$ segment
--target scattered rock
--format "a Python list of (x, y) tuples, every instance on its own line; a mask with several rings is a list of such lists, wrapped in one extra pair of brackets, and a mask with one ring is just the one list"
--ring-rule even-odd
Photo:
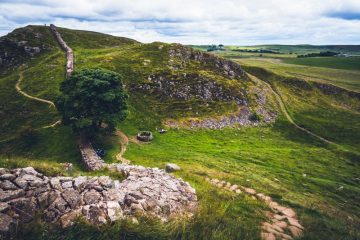
[(181, 169), (178, 165), (171, 163), (167, 163), (169, 164), (166, 164), (165, 168), (166, 172), (173, 172), (181, 170)]
[[(302, 236), (303, 228), (297, 220), (295, 211), (293, 209), (282, 206), (278, 203), (274, 201), (268, 196), (262, 193), (256, 193), (255, 189), (248, 188), (241, 186), (236, 185), (232, 185), (228, 182), (224, 181), (220, 181), (217, 179), (211, 179), (207, 177), (204, 179), (215, 186), (240, 194), (241, 192), (240, 188), (242, 189), (254, 199), (254, 200), (259, 199), (265, 202), (273, 211), (265, 211), (264, 213), (268, 219), (269, 218), (271, 223), (265, 221), (262, 225), (261, 237), (263, 240), (280, 239), (286, 239), (291, 240), (295, 237)], [(290, 232), (292, 236), (285, 233)], [(285, 221), (288, 220), (289, 224)]]

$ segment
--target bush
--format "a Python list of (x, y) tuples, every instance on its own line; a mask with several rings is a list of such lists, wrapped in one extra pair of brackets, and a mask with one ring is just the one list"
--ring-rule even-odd
[(261, 122), (263, 120), (263, 116), (257, 113), (258, 112), (253, 112), (251, 116), (249, 118), (251, 121), (256, 122)]

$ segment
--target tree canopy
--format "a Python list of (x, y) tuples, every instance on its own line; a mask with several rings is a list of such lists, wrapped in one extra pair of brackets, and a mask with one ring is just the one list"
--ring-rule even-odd
[(123, 87), (121, 75), (111, 71), (102, 69), (85, 69), (75, 73), (64, 81), (61, 85), (60, 90), (63, 94), (56, 100), (56, 105), (63, 118), (63, 123), (66, 125), (71, 125), (74, 131), (81, 134), (86, 134), (90, 135), (100, 130), (103, 123), (107, 124), (108, 128), (113, 130), (115, 122), (124, 120), (127, 115), (127, 101), (128, 96)]

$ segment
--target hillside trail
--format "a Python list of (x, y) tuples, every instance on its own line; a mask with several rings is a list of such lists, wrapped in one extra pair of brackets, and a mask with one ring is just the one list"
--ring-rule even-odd
[(55, 108), (55, 106), (54, 102), (44, 99), (32, 96), (23, 91), (20, 87), (20, 85), (23, 79), (23, 71), (24, 73), (23, 66), (20, 67), (19, 78), (15, 86), (16, 91), (26, 97), (33, 100), (41, 102), (48, 104), (50, 108), (53, 107)]
[[(23, 80), (23, 74), (25, 65), (22, 65), (19, 69), (19, 77), (17, 82), (15, 85), (15, 87), (16, 91), (25, 97), (39, 102), (45, 103), (49, 105), (49, 108), (54, 108), (55, 110), (55, 105), (52, 101), (29, 95), (21, 89), (20, 85)], [(44, 126), (37, 129), (42, 129), (51, 128), (56, 126), (61, 123), (61, 120), (58, 120), (53, 123)]]
[(123, 132), (118, 129), (115, 131), (115, 135), (119, 137), (120, 151), (116, 156), (116, 158), (119, 162), (120, 161), (125, 164), (129, 164), (131, 163), (130, 160), (127, 159), (123, 157), (124, 153), (126, 152), (129, 141), (129, 139)]
[(248, 74), (251, 78), (253, 80), (257, 82), (259, 82), (259, 81), (267, 86), (275, 97), (280, 107), (280, 109), (283, 114), (286, 118), (293, 126), (302, 131), (324, 142), (328, 144), (337, 145), (337, 144), (318, 135), (305, 128), (302, 127), (295, 123), (295, 122), (288, 112), (280, 94), (276, 91), (273, 88), (270, 84), (265, 81), (258, 78), (253, 75), (249, 74)]

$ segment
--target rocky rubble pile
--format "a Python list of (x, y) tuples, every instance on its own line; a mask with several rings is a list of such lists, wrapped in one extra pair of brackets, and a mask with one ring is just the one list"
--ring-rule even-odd
[(166, 173), (162, 170), (137, 166), (133, 166), (118, 164), (108, 166), (126, 175), (126, 179), (122, 181), (112, 179), (106, 176), (94, 177), (48, 177), (36, 171), (31, 167), (14, 169), (0, 169), (0, 234), (8, 234), (19, 222), (27, 223), (33, 220), (36, 212), (40, 213), (44, 221), (61, 223), (64, 228), (71, 225), (75, 218), (79, 216), (94, 224), (100, 224), (128, 217), (133, 218), (139, 214), (151, 215), (166, 221), (172, 218), (191, 214), (197, 208), (197, 199), (195, 191), (189, 184)]
[[(185, 121), (180, 122), (175, 120), (167, 120), (165, 123), (166, 126), (173, 128), (186, 128), (190, 129), (195, 128), (220, 129), (227, 127), (236, 126), (257, 126), (263, 123), (260, 121), (251, 120), (252, 113), (248, 107), (242, 107), (238, 112), (230, 115), (222, 116), (219, 118), (212, 117), (201, 119), (189, 119)], [(273, 122), (276, 118), (276, 113), (272, 113), (260, 110), (261, 112), (261, 116), (263, 116), (263, 122), (265, 123), (269, 123)]]

